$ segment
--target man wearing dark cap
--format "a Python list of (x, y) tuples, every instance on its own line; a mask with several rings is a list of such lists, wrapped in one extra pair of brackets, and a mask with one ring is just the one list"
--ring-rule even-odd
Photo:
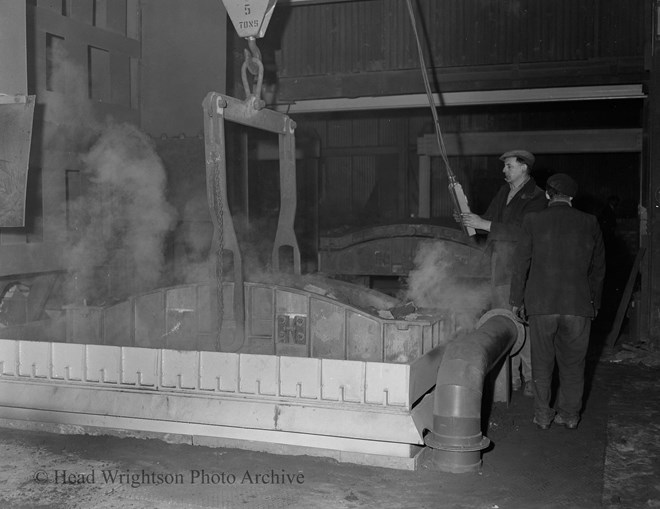
[[(488, 244), (491, 249), (491, 258), (492, 308), (509, 308), (509, 296), (511, 276), (513, 269), (513, 253), (517, 242), (522, 232), (521, 228), (523, 219), (528, 213), (545, 209), (547, 202), (544, 192), (536, 184), (530, 173), (535, 161), (534, 155), (527, 150), (512, 150), (501, 155), (499, 159), (504, 162), (503, 172), (506, 184), (501, 187), (483, 216), (470, 213), (462, 214), (461, 218), (464, 225), (488, 232)], [(514, 390), (520, 389), (524, 378), (524, 394), (532, 397), (532, 370), (529, 346), (529, 341), (525, 341), (522, 349), (512, 360), (513, 379), (512, 384)]]
[[(585, 361), (592, 319), (596, 316), (599, 307), (605, 270), (605, 256), (601, 230), (596, 217), (572, 208), (572, 200), (577, 192), (577, 184), (569, 175), (559, 173), (551, 176), (547, 181), (546, 194), (550, 201), (547, 209), (527, 215), (523, 222), (523, 235), (516, 249), (514, 269), (511, 284), (511, 303), (516, 314), (529, 316), (531, 339), (531, 353), (534, 383), (534, 423), (541, 429), (548, 429), (552, 422), (574, 430), (578, 425), (583, 395)], [(559, 386), (555, 410), (550, 408), (551, 388), (555, 359), (558, 367)]]

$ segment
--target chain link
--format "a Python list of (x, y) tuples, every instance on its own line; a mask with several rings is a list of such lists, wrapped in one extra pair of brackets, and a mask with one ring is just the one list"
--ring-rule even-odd
[(223, 253), (224, 249), (223, 228), (222, 178), (220, 166), (216, 158), (213, 159), (217, 162), (213, 165), (213, 211), (215, 218), (215, 232), (214, 230), (216, 248), (215, 257), (215, 274), (217, 286), (216, 290), (217, 306), (217, 327), (216, 350), (221, 352), (221, 334), (224, 317), (223, 278)]
[[(254, 38), (248, 38), (248, 43), (249, 49), (244, 49), (244, 61), (241, 70), (241, 76), (246, 99), (253, 97), (256, 109), (261, 109), (266, 105), (261, 99), (264, 71), (264, 67), (261, 58), (261, 54), (257, 46)], [(250, 89), (249, 80), (247, 75), (248, 71), (254, 76), (253, 80), (253, 86), (252, 90)]]

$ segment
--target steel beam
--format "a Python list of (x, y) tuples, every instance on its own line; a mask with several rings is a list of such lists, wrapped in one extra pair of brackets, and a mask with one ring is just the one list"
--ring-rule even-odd
[[(626, 84), (622, 85), (605, 85), (534, 88), (446, 92), (433, 94), (434, 103), (438, 107), (535, 103), (627, 99), (642, 99), (646, 97), (641, 84)], [(276, 105), (277, 110), (291, 114), (314, 113), (345, 111), (357, 111), (412, 108), (428, 108), (428, 98), (426, 94), (403, 94), (399, 95), (370, 96), (351, 98), (345, 97), (298, 100), (289, 104)], [(309, 78), (300, 78), (301, 82)]]
[[(535, 153), (545, 154), (588, 153), (637, 153), (642, 151), (643, 129), (633, 128), (622, 128), (620, 129), (593, 129), (571, 130), (567, 129), (544, 131), (516, 131), (459, 133), (448, 133), (444, 135), (444, 139), (448, 155), (453, 156), (499, 155), (502, 146), (525, 146)], [(440, 155), (434, 135), (426, 135), (418, 138), (417, 152), (420, 157)]]

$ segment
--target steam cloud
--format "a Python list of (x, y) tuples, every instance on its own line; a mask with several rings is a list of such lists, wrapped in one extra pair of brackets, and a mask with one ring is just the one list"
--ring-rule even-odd
[[(76, 301), (82, 298), (98, 301), (104, 298), (103, 292), (110, 291), (115, 298), (121, 298), (131, 293), (151, 288), (158, 283), (164, 268), (164, 237), (174, 227), (175, 212), (165, 199), (166, 173), (149, 137), (131, 124), (109, 124), (82, 160), (91, 184), (90, 190), (73, 203), (72, 210), (77, 223), (74, 227), (75, 235), (69, 248), (68, 261), (70, 277), (68, 288), (68, 301)], [(124, 273), (129, 279), (122, 281), (108, 281), (109, 273)]]
[(430, 308), (452, 312), (461, 325), (473, 325), (475, 318), (490, 306), (490, 290), (487, 282), (471, 282), (467, 276), (465, 267), (452, 251), (445, 243), (437, 241), (421, 242), (414, 260), (415, 267), (409, 274), (407, 289), (404, 296), (404, 300), (413, 302), (418, 308)]
[(79, 99), (89, 97), (89, 86), (87, 74), (79, 65), (70, 60), (64, 45), (64, 39), (53, 39), (47, 56), (50, 69), (47, 79), (47, 87), (51, 90), (61, 93), (51, 95), (49, 103), (59, 103), (57, 116), (58, 122), (57, 128), (46, 131), (45, 145), (59, 150), (70, 150), (74, 152), (84, 152), (90, 146), (94, 139), (102, 129), (102, 124), (95, 116), (91, 101)]
[[(185, 206), (180, 234), (183, 255), (179, 257), (178, 263), (171, 270), (177, 282), (188, 283), (215, 280), (215, 266), (216, 246), (212, 245), (213, 227), (209, 215), (206, 195), (191, 199)], [(272, 275), (271, 257), (274, 238), (274, 225), (262, 219), (252, 217), (249, 222), (241, 213), (232, 215), (237, 236), (242, 264), (244, 281), (261, 281)], [(223, 280), (233, 280), (234, 275), (231, 269), (231, 263), (223, 263)], [(205, 218), (206, 221), (185, 220), (190, 218)], [(225, 243), (224, 248), (228, 247)]]
[(66, 152), (81, 153), (81, 195), (68, 203), (67, 228), (61, 235), (66, 247), (64, 258), (68, 270), (64, 297), (68, 303), (92, 302), (102, 304), (110, 297), (120, 299), (132, 293), (145, 290), (157, 285), (163, 273), (165, 238), (174, 225), (175, 209), (165, 200), (166, 172), (150, 138), (133, 125), (99, 121), (89, 98), (90, 88), (87, 72), (68, 57), (63, 39), (52, 38), (47, 49), (47, 87), (56, 93), (48, 100), (58, 104), (58, 125), (46, 130), (44, 141), (46, 147)]

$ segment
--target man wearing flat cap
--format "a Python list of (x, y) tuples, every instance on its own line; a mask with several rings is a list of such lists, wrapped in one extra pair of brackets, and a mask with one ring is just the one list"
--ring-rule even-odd
[[(547, 181), (546, 194), (550, 201), (547, 209), (527, 215), (523, 221), (523, 235), (516, 248), (510, 298), (515, 313), (528, 315), (530, 325), (531, 351), (534, 385), (534, 423), (541, 429), (548, 429), (553, 421), (570, 429), (577, 429), (583, 397), (585, 361), (592, 321), (599, 309), (605, 269), (605, 255), (601, 230), (596, 217), (572, 208), (572, 201), (578, 190), (577, 183), (568, 175), (560, 173), (551, 176)], [(556, 359), (559, 376), (559, 386), (555, 409), (550, 408), (552, 377)]]
[[(485, 213), (481, 216), (471, 213), (461, 214), (463, 225), (488, 232), (488, 245), (491, 250), (491, 270), (492, 298), (491, 307), (509, 309), (509, 296), (511, 277), (513, 270), (513, 253), (517, 242), (522, 233), (522, 221), (526, 214), (545, 209), (547, 202), (543, 190), (539, 188), (530, 174), (535, 161), (534, 155), (527, 150), (511, 150), (501, 155), (499, 159), (504, 163), (503, 171), (506, 184), (501, 187), (493, 199)], [(532, 385), (532, 369), (528, 339), (518, 354), (512, 358), (512, 386), (514, 390), (520, 389), (524, 382), (524, 394), (529, 397), (533, 396)]]

